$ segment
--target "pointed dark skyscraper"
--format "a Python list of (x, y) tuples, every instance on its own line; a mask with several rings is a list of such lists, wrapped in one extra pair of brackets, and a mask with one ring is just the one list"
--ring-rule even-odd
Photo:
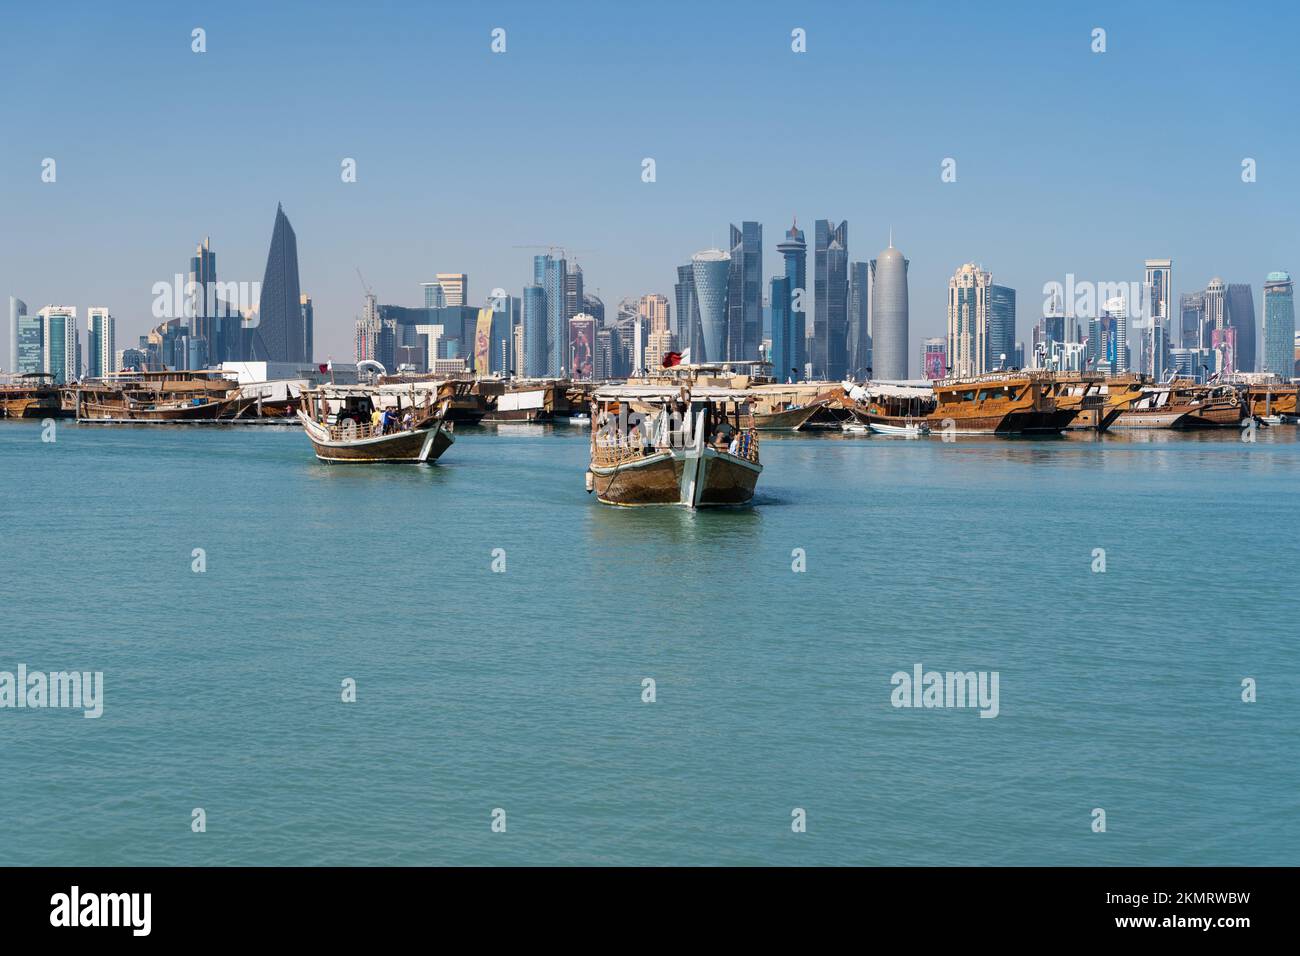
[(253, 338), (252, 359), (280, 362), (302, 362), (307, 360), (307, 335), (304, 323), (300, 291), (295, 233), (279, 203), (261, 291), (257, 326)]

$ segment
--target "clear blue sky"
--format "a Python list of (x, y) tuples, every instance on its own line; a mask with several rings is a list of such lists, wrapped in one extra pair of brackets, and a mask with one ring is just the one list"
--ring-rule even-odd
[[(960, 263), (976, 260), (1019, 291), (1019, 337), (1027, 337), (1048, 280), (1140, 281), (1144, 257), (1173, 256), (1175, 293), (1200, 288), (1215, 274), (1260, 286), (1271, 269), (1300, 270), (1296, 222), (1300, 185), (1294, 100), (1300, 84), (1300, 17), (1290, 5), (1171, 3), (500, 3), (8, 3), (0, 17), (0, 137), (0, 290), (30, 304), (107, 305), (118, 317), (119, 348), (149, 327), (152, 284), (186, 270), (195, 243), (210, 234), (223, 280), (261, 280), (277, 201), (297, 229), (302, 287), (316, 302), (318, 358), (351, 359), (352, 322), (361, 305), (358, 265), (384, 302), (422, 305), (419, 283), (439, 271), (467, 271), (475, 303), (499, 285), (516, 294), (531, 275), (530, 242), (577, 247), (587, 282), (611, 307), (622, 296), (671, 291), (676, 266), (696, 250), (725, 243), (727, 223), (756, 218), (764, 224), (765, 278), (777, 267), (776, 239), (796, 213), (810, 236), (814, 218), (849, 219), (850, 258), (868, 259), (885, 246), (889, 227), (910, 261), (912, 364), (919, 338), (943, 333), (946, 280)], [(808, 53), (791, 53), (790, 30), (807, 29)], [(358, 183), (340, 182), (342, 158), (357, 159)], [(1242, 157), (1258, 161), (1258, 182), (1241, 183)], [(507, 53), (490, 53), (492, 28), (507, 30)], [(1107, 29), (1107, 53), (1090, 52), (1092, 28)], [(40, 182), (42, 158), (57, 159), (57, 183)], [(641, 182), (641, 158), (656, 158), (657, 183)], [(207, 53), (190, 52), (192, 28), (207, 30)], [(944, 157), (957, 159), (957, 183), (939, 181)]]

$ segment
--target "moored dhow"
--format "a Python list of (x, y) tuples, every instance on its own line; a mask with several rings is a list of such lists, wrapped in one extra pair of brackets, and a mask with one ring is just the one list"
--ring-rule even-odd
[(60, 392), (53, 376), (47, 373), (24, 373), (11, 382), (0, 384), (0, 418), (52, 418), (63, 417)]
[(935, 408), (927, 417), (932, 429), (941, 433), (1013, 435), (1059, 434), (1074, 420), (1078, 410), (1074, 408), (1059, 408), (1054, 396), (1055, 382), (1051, 373), (1033, 370), (1025, 370), (942, 380), (934, 382)]
[(603, 503), (623, 506), (676, 505), (690, 508), (747, 504), (752, 498), (762, 467), (759, 458), (759, 442), (748, 394), (743, 390), (712, 386), (682, 385), (676, 388), (645, 385), (614, 386), (598, 389), (593, 397), (591, 443), (587, 487)]
[(63, 387), (63, 395), (70, 398), (77, 421), (88, 423), (183, 423), (216, 422), (234, 413), (242, 404), (239, 385), (225, 376), (220, 370), (200, 371), (169, 371), (121, 372)]
[(1248, 406), (1236, 388), (1229, 385), (1199, 385), (1183, 379), (1170, 382), (1147, 386), (1116, 420), (1111, 427), (1117, 429), (1144, 428), (1169, 429), (1183, 429), (1239, 426), (1246, 416)]
[(319, 460), (330, 463), (434, 463), (454, 441), (451, 424), (446, 417), (450, 398), (439, 395), (435, 382), (433, 388), (418, 389), (413, 385), (352, 386), (328, 385), (303, 390), (298, 416)]

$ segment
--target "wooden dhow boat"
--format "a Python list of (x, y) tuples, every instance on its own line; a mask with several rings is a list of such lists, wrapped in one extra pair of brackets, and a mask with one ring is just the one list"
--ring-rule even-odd
[(46, 373), (25, 373), (6, 383), (0, 384), (0, 418), (20, 419), (25, 418), (54, 418), (63, 417), (60, 392), (53, 375)]
[(1140, 376), (1132, 375), (1107, 377), (1099, 374), (1072, 372), (1058, 372), (1054, 375), (1052, 394), (1059, 409), (1068, 410), (1072, 409), (1077, 413), (1066, 430), (1083, 430), (1101, 433), (1107, 431), (1124, 411), (1140, 396), (1144, 382)]
[(751, 501), (762, 467), (759, 457), (759, 440), (747, 391), (715, 386), (679, 386), (625, 385), (600, 388), (593, 395), (590, 464), (586, 479), (588, 489), (603, 503), (622, 506), (674, 505), (692, 508), (711, 506), (742, 505)]
[(1197, 385), (1184, 379), (1145, 387), (1141, 395), (1118, 417), (1111, 427), (1117, 429), (1145, 428), (1168, 429), (1185, 429), (1239, 426), (1247, 414), (1247, 406), (1236, 388), (1230, 385)]
[(63, 387), (63, 394), (72, 398), (72, 407), (78, 422), (111, 424), (132, 423), (187, 423), (216, 422), (233, 414), (242, 404), (239, 385), (219, 370), (203, 371), (170, 371), (122, 372)]
[(1293, 420), (1297, 417), (1297, 396), (1300, 391), (1300, 386), (1289, 384), (1255, 384), (1247, 387), (1247, 399), (1249, 403), (1249, 413), (1262, 421), (1275, 418), (1280, 421)]
[(1051, 373), (1037, 370), (1024, 370), (942, 380), (934, 382), (935, 408), (927, 417), (932, 429), (945, 433), (967, 434), (1022, 435), (1060, 434), (1077, 415), (1077, 408), (1059, 408), (1054, 395), (1054, 380)]
[[(319, 460), (329, 463), (435, 463), (454, 441), (451, 422), (446, 417), (451, 399), (432, 389), (417, 389), (410, 384), (369, 386), (325, 385), (312, 389), (304, 389), (297, 414)], [(391, 421), (385, 424), (385, 411)]]
[(855, 420), (877, 434), (907, 437), (919, 437), (931, 431), (927, 416), (937, 407), (933, 389), (928, 383), (868, 382), (863, 385), (846, 384), (844, 392)]

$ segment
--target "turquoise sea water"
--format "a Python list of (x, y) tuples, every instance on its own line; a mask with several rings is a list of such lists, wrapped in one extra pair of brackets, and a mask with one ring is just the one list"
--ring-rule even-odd
[[(1293, 864), (1300, 860), (1300, 670), (1296, 628), (1300, 454), (1295, 428), (1263, 429), (1252, 445), (1229, 433), (1031, 440), (771, 437), (761, 444), (765, 468), (754, 507), (738, 511), (622, 510), (600, 506), (582, 490), (587, 448), (582, 430), (531, 426), (465, 429), (439, 467), (322, 466), (297, 431), (60, 425), (51, 445), (34, 422), (1, 424), (0, 669), (103, 671), (104, 716), (92, 721), (71, 710), (0, 710), (0, 846), (7, 864)], [(1000, 713), (891, 707), (892, 673), (924, 669), (998, 671)], [(206, 810), (207, 833), (190, 832), (194, 807)], [(792, 809), (806, 810), (807, 833), (791, 832)], [(1107, 833), (1092, 833), (1093, 808), (1105, 808)], [(1240, 700), (1245, 677), (1257, 681), (1258, 702)], [(491, 832), (493, 808), (506, 810), (506, 833)], [(642, 703), (642, 679), (655, 679), (657, 702)], [(357, 702), (341, 702), (343, 679), (356, 680)], [(194, 548), (206, 551), (206, 572), (192, 572)], [(792, 572), (794, 548), (806, 554), (806, 573)], [(1106, 573), (1092, 572), (1096, 548), (1105, 549)], [(493, 549), (504, 549), (505, 572), (492, 572)]]

